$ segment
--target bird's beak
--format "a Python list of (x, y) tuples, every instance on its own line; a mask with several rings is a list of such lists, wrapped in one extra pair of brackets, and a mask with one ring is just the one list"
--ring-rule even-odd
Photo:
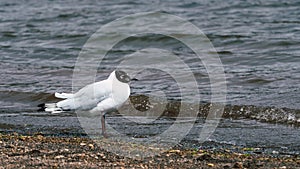
[(137, 78), (133, 78), (129, 81), (138, 81), (138, 79)]

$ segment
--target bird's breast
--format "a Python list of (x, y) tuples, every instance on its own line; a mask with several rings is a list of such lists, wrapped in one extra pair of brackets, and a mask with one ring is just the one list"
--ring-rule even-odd
[(117, 103), (115, 104), (123, 104), (128, 98), (130, 94), (130, 88), (128, 84), (126, 83), (117, 83), (119, 84), (114, 84), (112, 90), (112, 96), (113, 100)]

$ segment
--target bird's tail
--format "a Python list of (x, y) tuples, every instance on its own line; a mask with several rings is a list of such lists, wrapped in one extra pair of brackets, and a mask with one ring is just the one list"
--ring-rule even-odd
[(56, 92), (55, 95), (56, 98), (65, 99), (73, 98), (74, 94), (70, 93), (60, 93)]
[(64, 112), (63, 109), (62, 109), (59, 107), (57, 107), (56, 103), (46, 103), (45, 106), (45, 111), (47, 112), (51, 112), (53, 114), (61, 113)]
[(57, 92), (54, 94), (56, 98), (63, 99), (67, 99), (62, 101), (61, 101), (57, 103), (44, 103), (37, 106), (40, 107), (39, 111), (43, 111), (50, 112), (53, 114), (60, 113), (67, 111), (68, 111), (70, 106), (69, 105), (68, 99), (72, 99), (74, 96), (74, 94), (70, 93), (57, 93)]
[(44, 103), (37, 106), (41, 108), (38, 110), (42, 111), (51, 112), (53, 114), (61, 113), (65, 111), (59, 107), (57, 107), (56, 103)]

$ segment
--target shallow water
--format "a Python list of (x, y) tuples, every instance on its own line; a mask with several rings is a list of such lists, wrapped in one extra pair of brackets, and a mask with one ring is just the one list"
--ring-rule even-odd
[[(18, 1), (0, 2), (0, 14), (1, 78), (0, 91), (32, 92), (37, 93), (51, 93), (57, 90), (64, 91), (70, 91), (73, 70), (77, 55), (88, 38), (103, 25), (122, 16), (139, 12), (156, 11), (162, 11), (179, 16), (191, 22), (200, 28), (209, 38), (218, 52), (225, 68), (228, 88), (227, 99), (228, 103), (244, 105), (278, 106), (299, 109), (299, 83), (300, 77), (299, 58), (300, 31), (299, 27), (300, 19), (299, 11), (300, 5), (298, 1), (281, 2), (277, 1), (267, 1), (256, 3), (251, 1), (201, 2), (189, 1), (185, 2), (177, 1), (168, 2), (152, 1), (113, 2), (103, 1), (99, 2), (85, 1), (69, 1), (54, 4), (50, 1), (32, 1), (24, 3)], [(99, 79), (104, 79), (113, 68), (112, 66), (126, 51), (146, 45), (154, 40), (163, 49), (176, 48), (179, 44), (170, 43), (169, 39), (165, 38), (152, 39), (148, 37), (131, 40), (119, 50), (115, 51), (115, 57), (107, 57), (107, 62), (100, 68)], [(210, 90), (207, 75), (203, 67), (193, 68), (203, 100), (209, 100)], [(140, 93), (150, 92), (149, 81), (144, 80), (142, 86), (133, 86), (133, 92)], [(157, 88), (165, 87), (158, 85), (168, 83), (157, 76), (158, 71), (149, 75), (156, 77)], [(187, 61), (192, 55), (185, 55)]]
[[(276, 148), (287, 147), (289, 151), (295, 150), (299, 153), (299, 128), (287, 126), (291, 124), (299, 124), (300, 69), (300, 31), (299, 27), (300, 19), (300, 3), (295, 0), (286, 2), (274, 1), (253, 2), (249, 1), (187, 1), (151, 1), (147, 2), (141, 1), (124, 2), (120, 1), (66, 1), (54, 4), (50, 1), (39, 1), (31, 0), (26, 3), (19, 1), (0, 2), (0, 103), (1, 131), (17, 131), (23, 133), (45, 132), (51, 135), (57, 133), (71, 135), (84, 135), (74, 115), (52, 115), (42, 112), (38, 112), (36, 107), (39, 103), (56, 101), (51, 94), (57, 90), (71, 92), (74, 65), (81, 49), (90, 36), (102, 26), (118, 18), (139, 12), (161, 11), (181, 17), (191, 22), (201, 29), (208, 37), (218, 52), (224, 67), (227, 80), (227, 104), (237, 106), (226, 114), (227, 119), (239, 117), (243, 120), (224, 120), (214, 134), (211, 139), (218, 142), (233, 144)], [(121, 43), (106, 56), (105, 60), (98, 69), (97, 79), (104, 79), (114, 68), (123, 56), (131, 53), (135, 50), (148, 46), (171, 51), (188, 63), (196, 78), (202, 102), (210, 102), (211, 93), (208, 75), (203, 65), (194, 64), (193, 54), (169, 38), (148, 35), (129, 38)], [(161, 91), (165, 92), (169, 100), (178, 100), (180, 93), (178, 86), (165, 72), (149, 70), (139, 75), (139, 80), (131, 84), (132, 94), (152, 94), (162, 96)], [(284, 124), (277, 125), (252, 121), (254, 120)], [(169, 53), (155, 50), (155, 55), (165, 55)], [(187, 140), (192, 141), (195, 137), (191, 133)], [(149, 130), (150, 134), (154, 132), (160, 130)], [(201, 128), (201, 123), (194, 128)], [(189, 80), (185, 84), (190, 85)], [(189, 101), (193, 102), (193, 96)], [(192, 92), (187, 95), (192, 96)]]
[[(194, 126), (187, 134), (183, 140), (179, 142), (174, 138), (162, 138), (158, 141), (152, 142), (151, 139), (154, 136), (159, 136), (174, 123), (174, 119), (172, 120), (163, 118), (157, 119), (150, 123), (139, 123), (137, 124), (125, 118), (117, 116), (109, 116), (106, 118), (109, 126), (113, 127), (118, 133), (117, 135), (111, 135), (110, 139), (114, 140), (115, 139), (135, 142), (140, 141), (156, 144), (166, 144), (163, 142), (167, 142), (173, 146), (180, 145), (189, 148), (197, 148), (201, 147), (210, 148), (225, 148), (235, 150), (236, 147), (249, 147), (258, 149), (256, 153), (265, 153), (275, 155), (299, 155), (300, 151), (299, 136), (300, 132), (299, 129), (291, 126), (276, 124), (278, 125), (272, 125), (251, 120), (242, 119), (238, 120), (230, 119), (225, 119), (221, 120), (218, 126), (212, 135), (203, 143), (198, 142), (200, 132), (203, 127), (203, 118), (198, 119)], [(50, 115), (47, 113), (13, 113), (9, 114), (1, 114), (0, 122), (1, 132), (17, 132), (23, 134), (33, 134), (40, 133), (47, 136), (58, 136), (71, 137), (76, 136), (85, 137), (87, 136), (91, 138), (101, 136), (100, 118), (91, 117), (88, 122), (92, 122), (88, 127), (82, 128), (75, 114), (54, 115)], [(189, 123), (189, 120), (183, 120), (177, 120), (177, 122)], [(144, 117), (130, 117), (142, 120)], [(108, 133), (113, 133), (112, 130), (108, 130)], [(120, 134), (127, 136), (119, 137)], [(85, 134), (90, 131), (89, 135)]]

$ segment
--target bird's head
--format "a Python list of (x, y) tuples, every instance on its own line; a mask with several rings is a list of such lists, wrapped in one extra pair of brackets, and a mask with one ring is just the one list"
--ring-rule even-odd
[(126, 72), (120, 70), (116, 70), (115, 73), (115, 77), (121, 82), (125, 83), (129, 83), (131, 80), (129, 76)]

